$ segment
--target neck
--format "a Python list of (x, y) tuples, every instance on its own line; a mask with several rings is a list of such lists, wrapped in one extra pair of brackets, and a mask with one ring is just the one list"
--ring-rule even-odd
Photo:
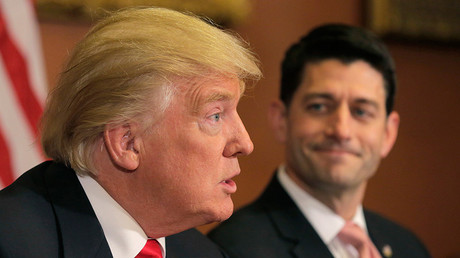
[[(165, 209), (166, 205), (160, 200), (155, 200), (145, 201), (144, 196), (139, 195), (139, 191), (133, 191), (133, 189), (138, 189), (143, 186), (131, 187), (130, 183), (129, 175), (124, 175), (121, 173), (112, 173), (109, 177), (105, 176), (105, 173), (100, 173), (95, 179), (105, 190), (139, 225), (147, 236), (151, 238), (156, 238), (163, 237), (175, 234), (196, 226), (207, 223), (200, 216), (186, 216), (175, 211)], [(115, 175), (125, 176), (126, 177), (121, 179)]]
[(326, 185), (316, 186), (312, 186), (308, 184), (302, 180), (294, 173), (288, 170), (287, 171), (288, 176), (300, 187), (305, 191), (318, 200), (344, 219), (347, 220), (351, 220), (356, 213), (358, 206), (362, 203), (364, 196), (367, 182), (364, 182), (357, 186), (343, 187), (332, 186)]
[(144, 177), (136, 171), (128, 172), (122, 171), (111, 163), (110, 158), (106, 152), (96, 152), (94, 159), (98, 161), (95, 166), (97, 173), (92, 175), (94, 179), (139, 225), (147, 236), (151, 238), (157, 238), (172, 235), (196, 226), (208, 223), (205, 219), (199, 216), (191, 216), (178, 213), (178, 209), (171, 208), (166, 209), (172, 205), (165, 205), (165, 201), (170, 201), (166, 196), (158, 196), (158, 198), (146, 198), (143, 194), (149, 191), (142, 188), (159, 187), (157, 186), (146, 185)]

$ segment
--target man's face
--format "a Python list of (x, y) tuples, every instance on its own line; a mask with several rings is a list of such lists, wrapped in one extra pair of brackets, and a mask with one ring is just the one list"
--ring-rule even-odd
[(250, 154), (253, 149), (253, 145), (245, 128), (237, 112), (237, 107), (241, 94), (239, 81), (235, 78), (218, 78), (179, 82), (178, 90), (170, 105), (166, 110), (162, 119), (145, 136), (140, 164), (140, 169), (146, 171), (145, 180), (149, 181), (147, 193), (157, 200), (161, 200), (161, 205), (169, 210), (171, 215), (181, 217), (185, 219), (200, 216), (204, 223), (227, 219), (233, 211), (233, 205), (230, 195), (236, 191), (236, 183), (231, 179), (240, 173), (240, 169), (237, 156)]
[(399, 119), (395, 112), (386, 118), (384, 82), (381, 74), (364, 61), (356, 61), (346, 65), (334, 59), (328, 59), (321, 62), (307, 65), (306, 70), (306, 77), (295, 93), (285, 118), (285, 133), (287, 168), (289, 173), (302, 183), (304, 187), (331, 191), (358, 187), (367, 181), (375, 172), (381, 159), (387, 155), (395, 141)]

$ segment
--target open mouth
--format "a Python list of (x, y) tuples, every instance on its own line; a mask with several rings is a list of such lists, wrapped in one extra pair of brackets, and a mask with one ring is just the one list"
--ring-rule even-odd
[(237, 189), (236, 183), (231, 179), (227, 179), (220, 182), (220, 184), (224, 186), (224, 191), (229, 194), (235, 193)]

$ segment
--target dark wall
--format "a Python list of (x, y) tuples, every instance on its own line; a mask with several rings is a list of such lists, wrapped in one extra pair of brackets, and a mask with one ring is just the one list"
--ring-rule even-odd
[[(458, 219), (460, 211), (459, 163), (460, 101), (460, 48), (413, 42), (387, 41), (388, 46), (394, 57), (397, 68), (399, 86), (396, 107), (402, 117), (398, 140), (390, 156), (382, 162), (377, 175), (370, 181), (364, 205), (397, 221), (416, 232), (426, 244), (434, 257), (444, 257), (454, 254), (460, 255), (460, 220)], [(239, 111), (255, 145), (255, 149), (252, 155), (241, 159), (242, 174), (236, 178), (238, 190), (233, 199), (237, 208), (251, 201), (260, 194), (268, 182), (278, 164), (283, 161), (283, 146), (278, 145), (274, 139), (266, 121), (266, 112), (269, 101), (278, 96), (279, 66), (286, 48), (314, 26), (327, 22), (342, 22), (355, 25), (363, 25), (364, 10), (362, 1), (354, 0), (341, 1), (333, 0), (286, 0), (280, 1), (256, 0), (254, 4), (253, 12), (246, 22), (233, 28), (249, 42), (262, 61), (264, 78), (241, 102)], [(88, 29), (88, 25), (47, 23), (41, 22), (41, 29), (49, 82), (53, 85), (63, 60), (76, 41), (80, 39)], [(215, 225), (200, 226), (201, 231), (206, 232)]]

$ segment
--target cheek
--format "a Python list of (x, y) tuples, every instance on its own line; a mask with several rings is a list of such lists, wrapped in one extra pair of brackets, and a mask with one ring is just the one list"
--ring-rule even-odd
[(221, 170), (223, 159), (221, 145), (216, 141), (209, 141), (209, 139), (197, 137), (191, 137), (194, 139), (186, 141), (175, 151), (176, 153), (175, 158), (171, 160), (173, 166), (176, 171), (181, 171), (182, 176), (192, 182), (192, 181), (198, 185), (203, 184), (201, 185), (207, 184), (209, 180), (213, 183)]
[(299, 119), (297, 120), (291, 121), (289, 131), (289, 137), (294, 139), (292, 140), (295, 140), (308, 141), (315, 137), (322, 132), (322, 126), (318, 123), (305, 119)]
[(182, 205), (192, 207), (196, 206), (196, 208), (208, 200), (212, 200), (219, 180), (218, 173), (219, 169), (214, 162), (208, 159), (203, 159), (191, 156), (187, 158), (182, 158), (176, 161), (174, 165), (169, 168), (167, 179), (166, 179), (172, 187), (168, 189), (170, 194), (171, 195), (178, 200), (181, 200)]
[[(158, 169), (163, 168), (160, 172), (172, 183), (189, 191), (192, 187), (199, 188), (205, 188), (216, 181), (215, 178), (219, 177), (219, 172), (224, 167), (222, 154), (225, 143), (222, 137), (205, 135), (196, 127), (191, 126), (191, 128), (186, 130), (170, 132), (165, 132), (166, 137), (160, 139), (161, 142), (153, 153), (158, 153), (150, 160), (151, 166), (157, 166)], [(194, 191), (199, 192), (200, 190), (195, 189)]]
[(366, 133), (361, 136), (361, 140), (363, 147), (369, 149), (372, 153), (376, 153), (380, 154), (382, 148), (383, 140), (383, 132), (381, 132), (381, 129), (374, 129), (376, 128), (369, 130), (368, 129)]

